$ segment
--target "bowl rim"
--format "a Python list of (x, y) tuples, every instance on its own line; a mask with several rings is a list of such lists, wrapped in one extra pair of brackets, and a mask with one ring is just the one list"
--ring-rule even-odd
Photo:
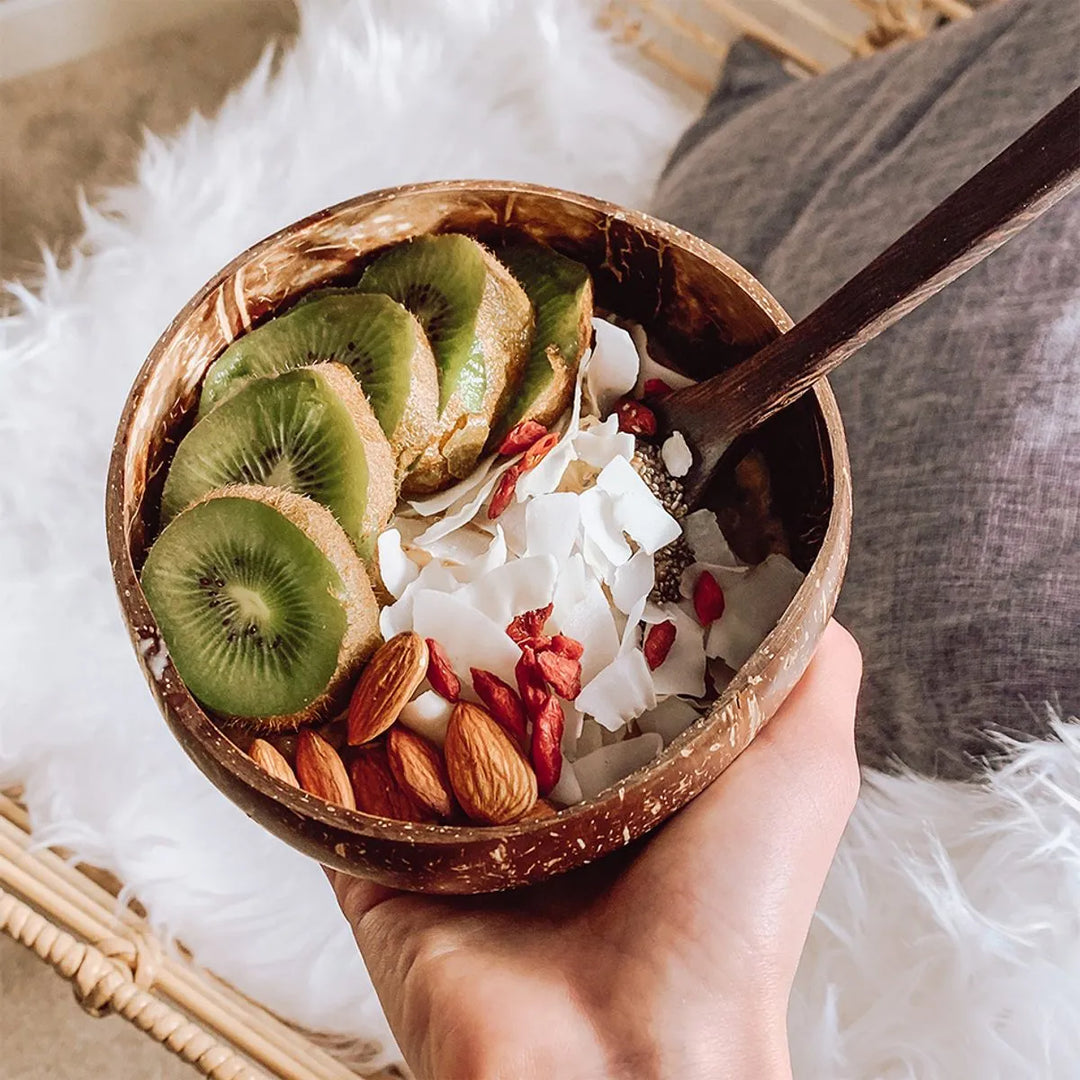
[[(821, 415), (832, 463), (833, 496), (826, 529), (813, 564), (782, 617), (709, 708), (653, 759), (598, 795), (558, 811), (554, 817), (538, 818), (497, 826), (412, 823), (383, 818), (327, 803), (264, 772), (204, 710), (187, 689), (168, 656), (157, 689), (167, 724), (180, 723), (222, 769), (239, 779), (254, 796), (271, 796), (298, 818), (306, 818), (358, 840), (373, 839), (454, 847), (543, 832), (576, 819), (590, 817), (624, 799), (625, 794), (692, 753), (691, 748), (713, 736), (723, 714), (775, 654), (778, 641), (787, 635), (797, 601), (815, 590), (825, 570), (823, 558), (835, 548), (850, 519), (851, 493), (850, 467), (842, 422), (836, 400), (824, 377), (811, 388)], [(124, 515), (124, 470), (130, 431), (152, 373), (177, 332), (220, 285), (252, 260), (298, 231), (345, 210), (431, 192), (508, 195), (526, 192), (577, 205), (620, 221), (684, 250), (721, 270), (763, 314), (778, 335), (794, 325), (780, 304), (745, 268), (701, 238), (641, 211), (624, 208), (602, 199), (543, 185), (504, 180), (460, 179), (391, 186), (349, 198), (292, 222), (246, 248), (196, 291), (156, 340), (129, 389), (117, 427), (108, 470), (105, 511), (109, 555), (120, 606), (132, 640), (163, 643), (135, 571)]]

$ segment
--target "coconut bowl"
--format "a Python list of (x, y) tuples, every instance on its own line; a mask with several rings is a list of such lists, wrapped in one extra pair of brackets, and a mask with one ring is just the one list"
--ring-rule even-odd
[[(244, 753), (244, 736), (215, 722), (192, 697), (169, 659), (137, 577), (157, 527), (161, 484), (173, 451), (193, 421), (202, 375), (230, 342), (314, 287), (351, 281), (377, 250), (417, 234), (458, 231), (488, 240), (505, 233), (529, 234), (590, 267), (598, 309), (643, 324), (655, 356), (690, 375), (702, 378), (741, 361), (792, 324), (782, 308), (751, 275), (712, 246), (664, 222), (586, 196), (519, 183), (451, 181), (401, 187), (357, 197), (291, 225), (241, 254), (193, 297), (163, 333), (136, 378), (119, 423), (109, 470), (106, 513), (110, 558), (124, 619), (152, 693), (177, 740), (210, 781), (255, 820), (294, 847), (329, 866), (397, 888), (435, 893), (483, 893), (535, 883), (583, 865), (630, 843), (661, 824), (719, 776), (762, 729), (805, 670), (834, 607), (846, 562), (851, 515), (849, 462), (839, 411), (826, 381), (733, 447), (732, 462), (747, 448), (760, 449), (771, 471), (773, 500), (788, 539), (792, 560), (808, 575), (781, 620), (704, 715), (649, 764), (592, 800), (564, 810), (555, 817), (495, 827), (424, 825), (385, 820), (326, 803), (268, 776)], [(730, 511), (735, 490), (730, 467), (721, 469), (706, 504)], [(728, 536), (737, 553), (754, 561), (754, 538)]]

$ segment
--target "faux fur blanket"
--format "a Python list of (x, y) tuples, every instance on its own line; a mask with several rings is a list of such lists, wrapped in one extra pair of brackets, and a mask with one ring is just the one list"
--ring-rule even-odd
[[(365, 972), (319, 868), (254, 825), (197, 773), (167, 731), (145, 687), (117, 613), (102, 524), (103, 482), (115, 424), (128, 387), (155, 338), (191, 294), (237, 251), (297, 217), (359, 192), (395, 183), (455, 176), (505, 177), (555, 184), (639, 207), (688, 116), (686, 106), (664, 95), (592, 22), (593, 12), (576, 0), (413, 0), (409, 3), (308, 0), (299, 41), (272, 74), (269, 57), (211, 121), (197, 116), (174, 139), (147, 138), (136, 181), (86, 211), (86, 235), (70, 268), (48, 267), (40, 290), (13, 287), (23, 310), (3, 322), (0, 378), (0, 782), (23, 782), (39, 842), (62, 844), (125, 879), (163, 935), (184, 940), (201, 962), (277, 1011), (308, 1027), (379, 1040), (391, 1059), (395, 1051)], [(1058, 740), (1014, 749), (1011, 760), (977, 787), (871, 775), (821, 904), (791, 1005), (795, 1073), (804, 1078), (1065, 1078), (1080, 1057), (1080, 732), (1061, 723)]]

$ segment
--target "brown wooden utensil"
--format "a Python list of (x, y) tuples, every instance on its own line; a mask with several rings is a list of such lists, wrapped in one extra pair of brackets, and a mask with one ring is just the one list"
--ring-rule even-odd
[(816, 382), (867, 343), (1017, 234), (1080, 183), (1080, 92), (1079, 88), (892, 244), (884, 252), (791, 329), (730, 370), (669, 395), (657, 408), (662, 429), (683, 432), (695, 457), (685, 481), (687, 504), (698, 504), (723, 455), (734, 439), (798, 399)]

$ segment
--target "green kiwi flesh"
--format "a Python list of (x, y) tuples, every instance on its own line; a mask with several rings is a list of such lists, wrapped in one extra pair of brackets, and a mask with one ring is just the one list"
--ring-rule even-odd
[(371, 558), (376, 535), (391, 517), (396, 502), (395, 467), (390, 446), (358, 383), (346, 368), (338, 364), (321, 364), (249, 381), (198, 422), (180, 443), (169, 469), (162, 496), (162, 519), (167, 522), (209, 492), (229, 484), (245, 483), (280, 488), (310, 497), (332, 511), (362, 557)]
[(259, 728), (283, 730), (336, 713), (353, 677), (378, 643), (378, 607), (365, 572), (343, 531), (326, 509), (301, 496), (270, 488), (240, 485), (214, 492), (170, 521), (153, 544), (141, 573), (142, 587), (175, 667), (192, 694), (208, 709), (229, 717), (246, 719)]
[(376, 258), (364, 272), (357, 288), (389, 295), (410, 310), (424, 328), (436, 360), (439, 377), (439, 421), (425, 449), (402, 480), (405, 494), (427, 493), (468, 474), (475, 465), (493, 426), (501, 418), (515, 393), (527, 360), (532, 331), (532, 308), (525, 293), (504, 266), (476, 240), (461, 234), (422, 236), (394, 246)]
[(335, 362), (345, 365), (358, 380), (402, 468), (412, 462), (432, 435), (438, 410), (438, 377), (432, 352), (418, 320), (400, 304), (386, 296), (335, 288), (316, 291), (286, 312), (234, 341), (208, 369), (201, 392), (199, 415), (204, 417), (248, 380), (318, 363)]
[(522, 241), (499, 248), (496, 254), (523, 287), (533, 307), (535, 330), (529, 357), (516, 394), (496, 434), (496, 438), (521, 421), (532, 419), (549, 427), (565, 410), (572, 400), (577, 371), (592, 338), (593, 293), (591, 277), (585, 266), (560, 254), (540, 242)]

